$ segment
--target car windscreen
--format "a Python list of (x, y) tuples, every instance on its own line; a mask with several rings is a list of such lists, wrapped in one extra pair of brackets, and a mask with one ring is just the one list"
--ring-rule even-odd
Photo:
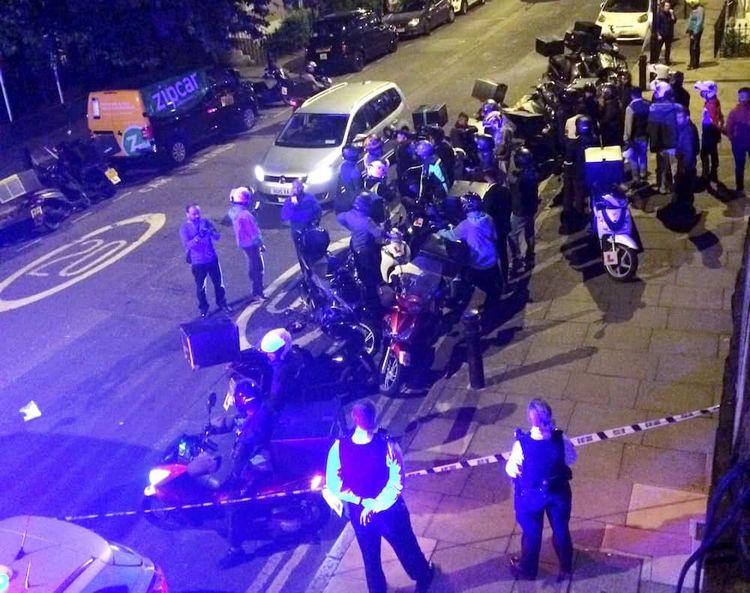
[(315, 23), (313, 29), (313, 35), (321, 37), (336, 37), (344, 34), (351, 26), (351, 22), (346, 19), (333, 19), (331, 20), (326, 20)]
[(397, 13), (416, 12), (423, 11), (425, 8), (425, 0), (407, 0), (401, 4), (396, 11)]
[(647, 12), (649, 8), (649, 0), (607, 0), (604, 4), (602, 10), (608, 12), (639, 13)]
[(320, 148), (338, 146), (343, 142), (349, 116), (345, 114), (330, 114), (296, 113), (289, 120), (275, 142), (276, 146), (306, 148)]

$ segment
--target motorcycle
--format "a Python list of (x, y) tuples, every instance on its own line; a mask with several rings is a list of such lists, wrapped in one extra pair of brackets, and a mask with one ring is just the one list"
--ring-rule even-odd
[(10, 176), (0, 180), (0, 231), (30, 223), (34, 230), (51, 232), (59, 228), (63, 221), (77, 208), (77, 204), (71, 201), (63, 192), (56, 188), (49, 187), (40, 180), (36, 172), (31, 169)]
[[(248, 531), (254, 533), (264, 533), (273, 538), (305, 532), (315, 532), (326, 524), (330, 515), (330, 509), (320, 493), (324, 480), (327, 451), (331, 443), (329, 438), (307, 438), (272, 440), (267, 450), (256, 455), (250, 462), (249, 480), (241, 484), (231, 483), (223, 484), (208, 478), (221, 469), (222, 461), (218, 445), (210, 436), (210, 420), (212, 410), (216, 403), (216, 393), (211, 393), (207, 403), (209, 423), (199, 434), (181, 434), (165, 451), (159, 463), (150, 470), (142, 504), (142, 509), (147, 519), (158, 527), (170, 530), (199, 525), (225, 517), (227, 501), (247, 497), (257, 499), (243, 503), (243, 520), (249, 522)], [(225, 409), (230, 408), (225, 399)]]
[(638, 254), (643, 251), (638, 232), (630, 210), (628, 196), (617, 185), (624, 177), (624, 167), (620, 147), (595, 148), (585, 150), (586, 166), (586, 179), (590, 188), (592, 220), (592, 231), (596, 233), (597, 241), (602, 254), (604, 268), (610, 277), (618, 281), (628, 281), (634, 277), (638, 268)]
[(571, 53), (558, 53), (548, 56), (548, 65), (544, 76), (546, 80), (567, 84), (581, 78), (595, 78), (602, 82), (608, 82), (620, 85), (625, 82), (628, 72), (627, 62), (617, 45), (602, 38), (595, 38), (581, 31), (573, 31), (566, 32), (565, 45)]
[(261, 81), (243, 81), (242, 84), (249, 84), (254, 93), (261, 105), (266, 106), (281, 103), (285, 103), (285, 97), (288, 92), (290, 77), (286, 70), (273, 63), (268, 63), (264, 70)]
[(323, 88), (319, 88), (308, 81), (299, 78), (295, 80), (289, 80), (284, 83), (280, 89), (285, 103), (292, 107), (294, 112), (309, 98), (331, 87), (333, 83), (331, 78), (324, 76), (315, 76), (316, 80)]

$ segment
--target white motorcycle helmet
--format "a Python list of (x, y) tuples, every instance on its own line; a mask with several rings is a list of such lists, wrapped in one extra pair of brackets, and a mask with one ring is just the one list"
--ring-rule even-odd
[(283, 358), (291, 348), (293, 343), (291, 334), (285, 328), (276, 328), (266, 333), (263, 337), (260, 344), (260, 349), (266, 354), (275, 358)]
[(386, 178), (388, 173), (388, 164), (380, 160), (374, 160), (368, 165), (367, 169), (367, 173), (369, 177), (377, 178), (382, 180)]
[(231, 190), (229, 198), (230, 202), (234, 204), (241, 204), (246, 205), (250, 203), (252, 196), (252, 191), (247, 187), (238, 187)]
[(662, 99), (669, 94), (673, 92), (670, 84), (668, 82), (655, 80), (656, 81), (652, 81), (651, 86), (653, 93), (653, 99), (658, 100)]
[(717, 96), (717, 84), (713, 81), (697, 81), (694, 86), (694, 87), (700, 94), (704, 99), (711, 99)]

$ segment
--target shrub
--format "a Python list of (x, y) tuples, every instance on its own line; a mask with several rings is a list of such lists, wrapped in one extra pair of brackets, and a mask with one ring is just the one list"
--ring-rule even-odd
[(305, 47), (310, 37), (311, 31), (311, 20), (309, 11), (304, 9), (298, 10), (290, 11), (285, 17), (277, 30), (269, 36), (267, 44), (269, 48), (274, 55), (281, 55), (288, 54)]

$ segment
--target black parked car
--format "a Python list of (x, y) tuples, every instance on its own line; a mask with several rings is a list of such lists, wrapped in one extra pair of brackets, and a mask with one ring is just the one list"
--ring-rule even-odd
[(452, 23), (455, 19), (455, 13), (450, 0), (403, 0), (393, 12), (382, 18), (385, 23), (395, 26), (399, 35), (429, 35), (432, 29), (444, 23)]
[(360, 71), (366, 62), (385, 54), (395, 52), (398, 46), (398, 35), (395, 27), (384, 23), (373, 11), (362, 9), (336, 12), (323, 16), (314, 23), (306, 54), (308, 59), (316, 62), (320, 70), (326, 73), (342, 67), (349, 67), (356, 71)]

